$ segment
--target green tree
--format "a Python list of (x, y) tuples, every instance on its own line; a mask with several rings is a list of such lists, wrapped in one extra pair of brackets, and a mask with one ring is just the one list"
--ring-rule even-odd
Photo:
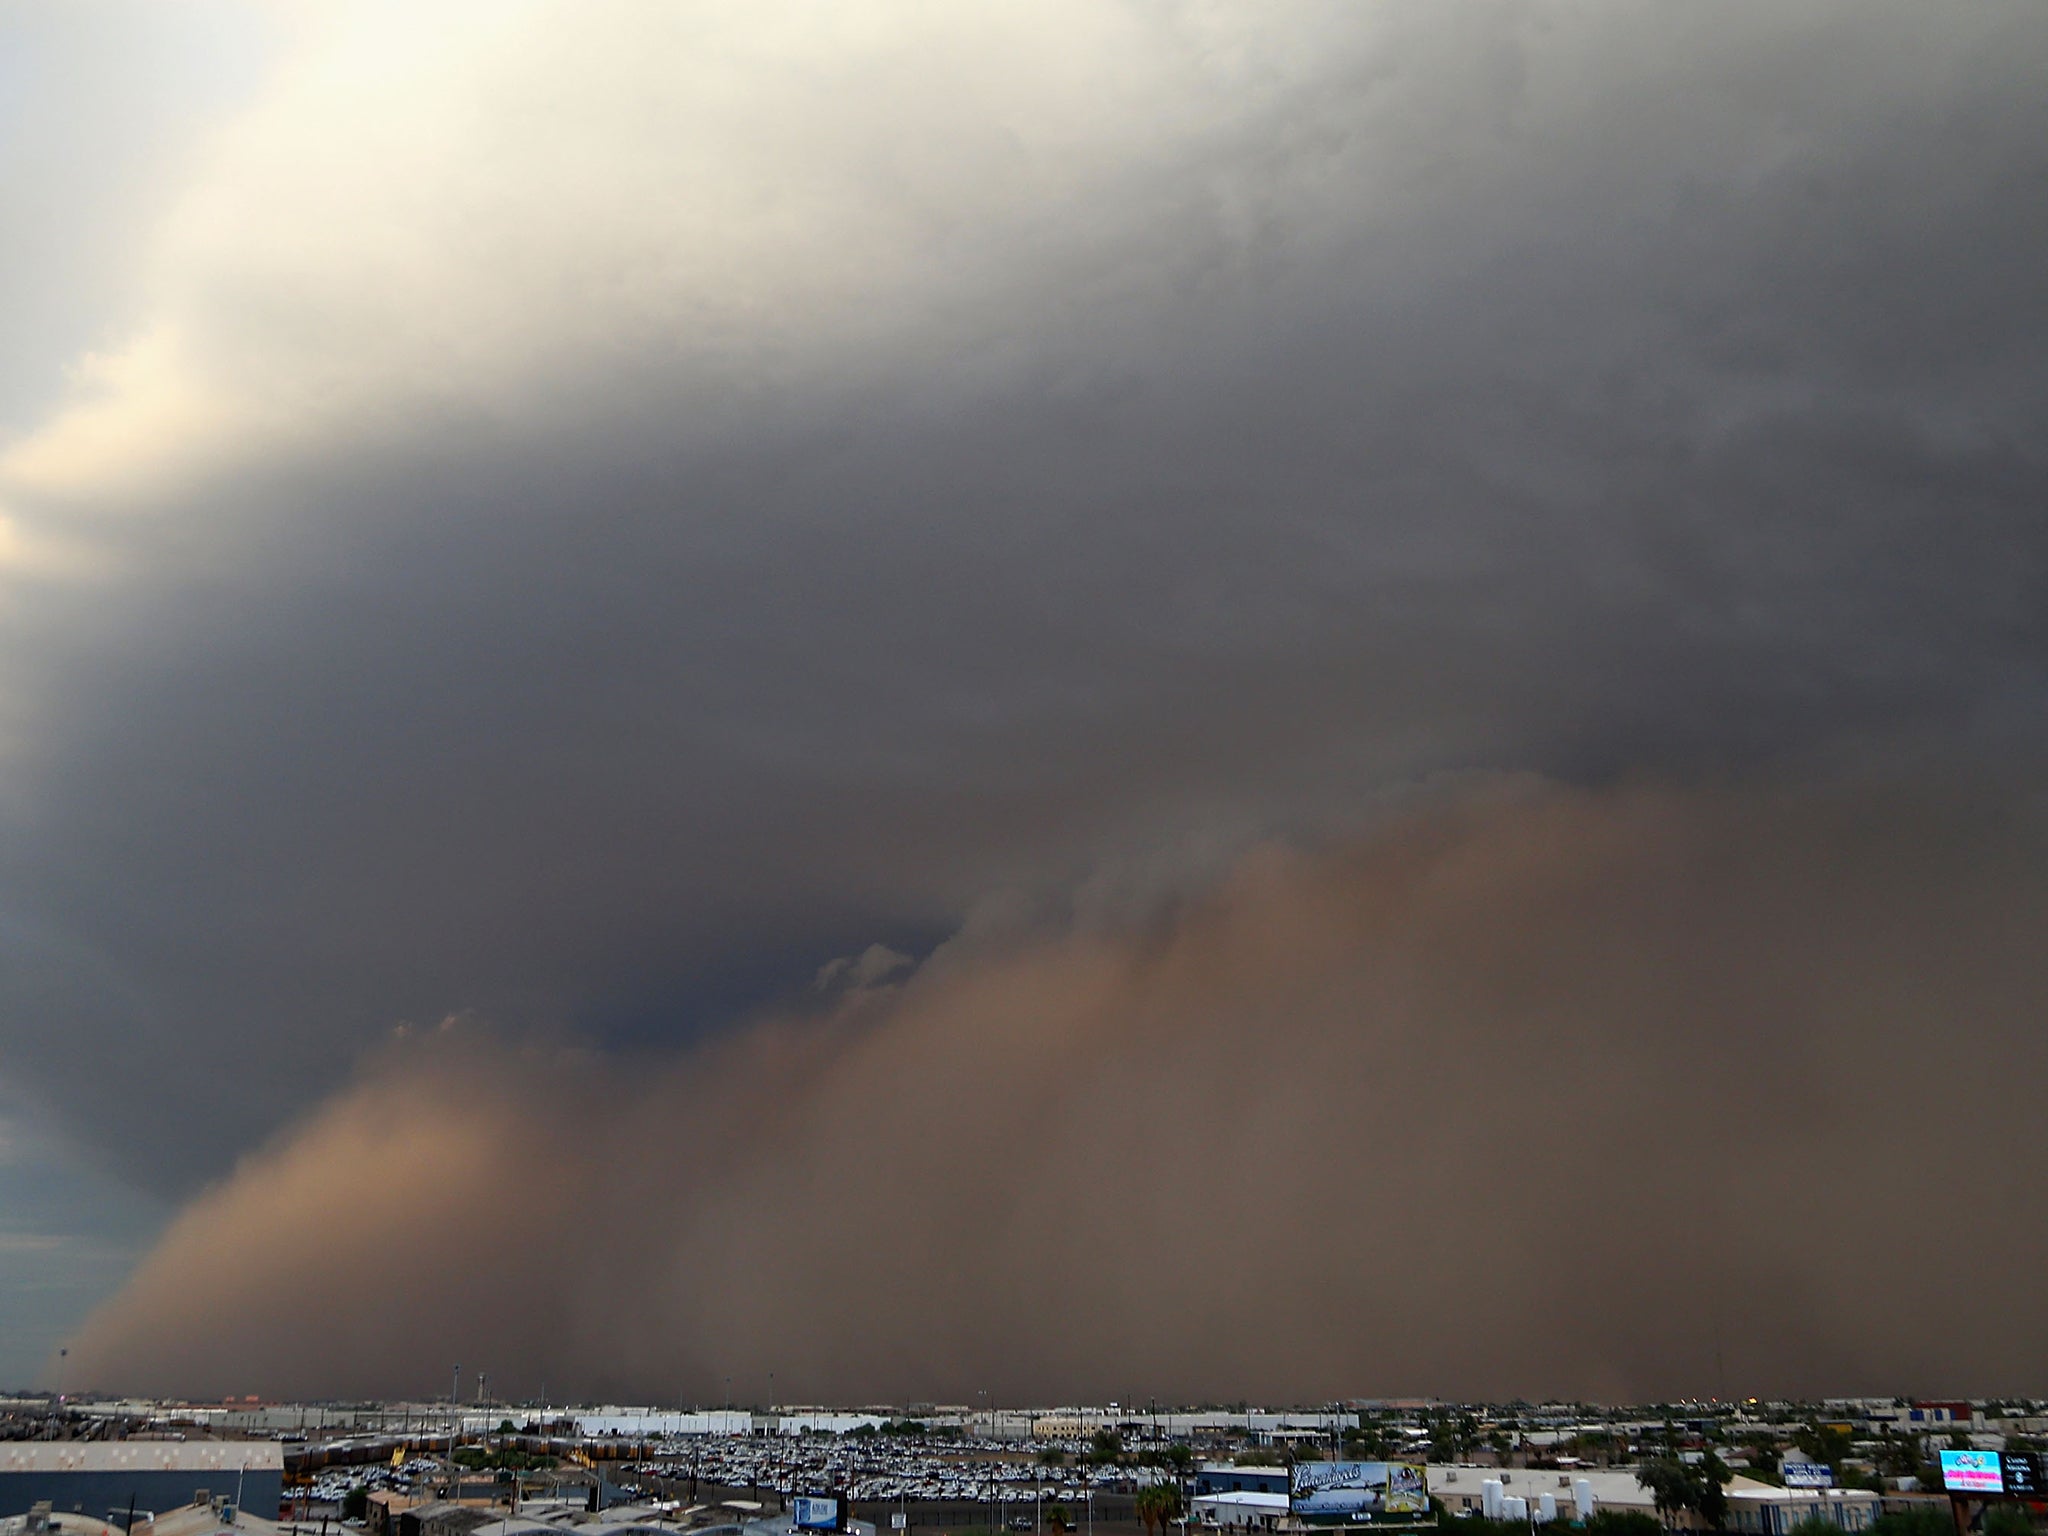
[(1850, 1436), (1847, 1431), (1809, 1421), (1794, 1434), (1794, 1443), (1810, 1460), (1823, 1463), (1833, 1470), (1839, 1470), (1840, 1463), (1850, 1450)]
[(1105, 1427), (1096, 1431), (1091, 1438), (1089, 1456), (1092, 1463), (1098, 1466), (1119, 1464), (1124, 1458), (1124, 1443), (1120, 1432)]
[(1646, 1462), (1637, 1472), (1638, 1480), (1652, 1493), (1654, 1505), (1664, 1523), (1668, 1524), (1680, 1513), (1695, 1506), (1697, 1494), (1695, 1482), (1689, 1469), (1675, 1458), (1665, 1457)]
[(1695, 1492), (1694, 1507), (1711, 1530), (1724, 1530), (1728, 1513), (1728, 1505), (1724, 1489), (1734, 1475), (1712, 1448), (1708, 1448), (1695, 1472)]
[(1345, 1429), (1342, 1439), (1346, 1453), (1357, 1459), (1370, 1460), (1382, 1459), (1387, 1455), (1388, 1445), (1386, 1438), (1376, 1425), (1365, 1425)]
[(1431, 1454), (1436, 1460), (1461, 1461), (1479, 1441), (1479, 1428), (1477, 1419), (1468, 1413), (1454, 1418), (1447, 1414), (1430, 1423), (1431, 1436), (1430, 1440)]
[(1059, 1468), (1066, 1465), (1069, 1456), (1063, 1448), (1056, 1446), (1047, 1446), (1039, 1451), (1037, 1458), (1040, 1465), (1049, 1468)]
[(2023, 1504), (2002, 1502), (1990, 1505), (1985, 1512), (1982, 1523), (1983, 1536), (2034, 1536), (2034, 1529)]
[(1953, 1518), (1947, 1505), (1936, 1507), (1918, 1507), (1881, 1515), (1869, 1529), (1868, 1536), (1956, 1536)]
[(1920, 1460), (1918, 1449), (1910, 1439), (1894, 1435), (1888, 1426), (1880, 1430), (1878, 1444), (1872, 1456), (1880, 1476), (1895, 1477), (1916, 1475)]
[(1639, 1511), (1596, 1510), (1586, 1524), (1587, 1536), (1663, 1536), (1662, 1528), (1656, 1519)]
[(360, 1520), (366, 1518), (368, 1506), (368, 1490), (360, 1486), (349, 1488), (342, 1501), (342, 1515), (345, 1520)]

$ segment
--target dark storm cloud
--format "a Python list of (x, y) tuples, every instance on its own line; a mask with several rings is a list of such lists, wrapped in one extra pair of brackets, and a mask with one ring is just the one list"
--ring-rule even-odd
[(74, 403), (0, 460), (10, 559), (0, 904), (0, 1044), (9, 1078), (45, 1094), (152, 1188), (185, 1193), (285, 1120), (395, 1027), (470, 1012), (510, 1031), (636, 1050), (690, 1040), (876, 943), (922, 954), (948, 934), (1076, 911), (1119, 933), (1220, 876), (1254, 840), (1344, 837), (1443, 775), (1880, 777), (1951, 785), (1992, 769), (2007, 804), (2038, 787), (2044, 679), (2043, 391), (2047, 25), (2036, 8), (1391, 6), (1305, 10), (1267, 24), (1203, 7), (930, 17), (849, 10), (836, 32), (764, 7), (716, 26), (695, 13), (499, 14), (431, 39), (321, 35), (198, 172), (151, 261), (159, 309), (132, 344), (87, 366)]

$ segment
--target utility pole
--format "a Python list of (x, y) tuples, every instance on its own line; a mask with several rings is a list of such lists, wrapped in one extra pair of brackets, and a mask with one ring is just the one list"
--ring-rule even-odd
[(449, 1487), (451, 1500), (459, 1496), (459, 1484), (455, 1456), (459, 1426), (459, 1387), (460, 1367), (459, 1362), (453, 1366), (451, 1378), (451, 1421), (449, 1439)]

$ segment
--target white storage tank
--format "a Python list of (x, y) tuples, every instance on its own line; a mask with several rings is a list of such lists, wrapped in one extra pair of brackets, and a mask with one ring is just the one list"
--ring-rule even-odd
[(1497, 1477), (1482, 1480), (1482, 1515), (1489, 1520), (1499, 1520), (1502, 1516), (1502, 1508), (1504, 1493), (1503, 1483)]
[(1578, 1520), (1582, 1522), (1589, 1521), (1594, 1513), (1594, 1498), (1590, 1479), (1580, 1478), (1573, 1483), (1573, 1494)]
[(1537, 1517), (1539, 1523), (1547, 1524), (1555, 1521), (1557, 1517), (1557, 1503), (1554, 1493), (1545, 1492), (1539, 1495)]
[(1502, 1518), (1507, 1521), (1519, 1523), (1528, 1521), (1528, 1502), (1523, 1496), (1504, 1496), (1502, 1501), (1503, 1509)]

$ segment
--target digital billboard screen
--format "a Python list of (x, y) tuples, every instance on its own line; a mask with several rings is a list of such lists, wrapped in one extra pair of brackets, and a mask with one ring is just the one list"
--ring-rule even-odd
[(1429, 1505), (1424, 1470), (1419, 1464), (1391, 1462), (1339, 1462), (1301, 1462), (1294, 1467), (1290, 1488), (1290, 1510), (1298, 1519), (1331, 1521), (1426, 1513)]
[(2005, 1494), (2034, 1501), (2048, 1497), (2048, 1483), (2044, 1483), (2043, 1458), (2036, 1452), (2001, 1452), (2000, 1460)]
[(832, 1497), (798, 1496), (792, 1502), (793, 1523), (800, 1530), (835, 1531), (839, 1525), (839, 1499)]
[(2000, 1453), (1993, 1451), (1944, 1449), (1939, 1454), (1944, 1488), (1951, 1492), (2002, 1494), (2005, 1490)]

